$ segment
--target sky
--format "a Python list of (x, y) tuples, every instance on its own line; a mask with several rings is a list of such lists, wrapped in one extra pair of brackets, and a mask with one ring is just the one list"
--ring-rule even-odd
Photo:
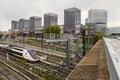
[(34, 16), (38, 16), (42, 17), (42, 24), (43, 22), (43, 15), (46, 13), (52, 12), (58, 14), (58, 24), (60, 25), (64, 24), (64, 9), (75, 7), (81, 9), (81, 20), (83, 25), (85, 22), (85, 18), (89, 17), (88, 16), (88, 10), (93, 9), (103, 9), (108, 11), (108, 27), (113, 27), (120, 26), (120, 21), (119, 23), (120, 17), (120, 0), (0, 0), (0, 30), (5, 31), (6, 31), (11, 28), (11, 21), (14, 20), (18, 20), (22, 18), (30, 19), (29, 18), (29, 17)]

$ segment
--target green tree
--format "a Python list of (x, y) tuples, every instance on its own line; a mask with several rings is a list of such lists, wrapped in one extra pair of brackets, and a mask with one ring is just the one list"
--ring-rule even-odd
[(102, 33), (99, 33), (95, 34), (94, 38), (95, 42), (93, 43), (96, 43), (100, 38), (101, 40), (104, 35), (104, 33), (100, 32)]
[(60, 37), (60, 31), (61, 31), (59, 26), (48, 26), (50, 27), (46, 27), (45, 30), (45, 34), (55, 34), (56, 39), (58, 37)]
[(50, 34), (48, 33), (60, 34), (60, 27), (58, 26), (50, 26), (45, 28), (45, 33), (47, 33)]

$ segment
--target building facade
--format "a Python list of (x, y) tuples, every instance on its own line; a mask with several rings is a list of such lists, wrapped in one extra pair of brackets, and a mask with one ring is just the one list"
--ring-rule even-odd
[(64, 34), (64, 25), (58, 25), (60, 28), (60, 34)]
[(65, 9), (64, 12), (64, 18), (65, 32), (75, 33), (73, 32), (75, 32), (74, 29), (74, 25), (76, 24), (80, 24), (81, 22), (81, 10), (77, 8), (68, 8), (70, 9)]
[(48, 14), (44, 14), (44, 27), (51, 26), (59, 25), (58, 24), (58, 15), (54, 13), (46, 13)]
[(96, 9), (92, 9), (88, 11), (88, 22), (91, 23), (107, 23), (107, 10)]
[[(20, 35), (22, 36), (24, 34), (28, 34), (30, 32), (28, 31), (30, 26), (30, 21), (27, 19), (20, 19), (19, 22), (19, 27)], [(26, 31), (27, 31), (27, 32), (26, 33)]]
[(85, 19), (85, 24), (89, 23), (88, 22), (88, 18)]
[(106, 33), (107, 24), (101, 23), (97, 24), (96, 22), (95, 26), (95, 30), (94, 28), (95, 32), (96, 33)]
[(19, 29), (19, 21), (11, 21), (11, 29)]
[(107, 29), (109, 29), (108, 32), (109, 33), (112, 35), (120, 35), (120, 26), (116, 26), (112, 27)]
[(41, 17), (40, 17), (32, 16), (34, 17), (30, 17), (30, 26), (29, 30), (30, 28), (30, 33), (34, 33), (35, 29), (35, 27), (40, 28), (42, 26), (42, 22)]
[(85, 35), (88, 36), (94, 35), (95, 33), (95, 27), (94, 29), (95, 25), (95, 24), (90, 23), (86, 23), (85, 27), (86, 29)]
[(18, 35), (19, 35), (19, 21), (11, 21), (11, 31), (12, 31), (11, 35), (15, 35), (13, 34)]
[(107, 23), (107, 10), (96, 9), (92, 9), (88, 11), (88, 23), (92, 23), (96, 25), (95, 26), (94, 29), (95, 27), (95, 32), (98, 33), (102, 32), (105, 33), (106, 33)]

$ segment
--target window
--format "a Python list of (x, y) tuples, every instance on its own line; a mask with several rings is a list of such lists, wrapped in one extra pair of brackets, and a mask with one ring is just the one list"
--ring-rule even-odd
[(21, 51), (24, 51), (22, 49), (14, 48), (13, 49)]

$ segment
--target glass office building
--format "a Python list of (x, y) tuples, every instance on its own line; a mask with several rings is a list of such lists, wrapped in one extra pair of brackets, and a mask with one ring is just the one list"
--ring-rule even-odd
[(74, 29), (75, 24), (80, 24), (81, 22), (81, 10), (77, 8), (74, 7), (74, 8), (65, 9), (64, 12), (64, 22), (65, 28), (64, 28), (66, 32), (74, 33), (75, 32)]
[(32, 31), (34, 34), (35, 28), (38, 28), (42, 26), (42, 22), (41, 17), (33, 16), (34, 17), (30, 17), (30, 28), (29, 28), (31, 33)]
[(94, 29), (95, 27), (95, 32), (98, 33), (103, 32), (101, 33), (106, 33), (107, 23), (107, 10), (96, 9), (92, 9), (88, 11), (88, 22), (91, 23), (95, 24), (95, 26)]
[(44, 27), (51, 26), (59, 25), (58, 24), (58, 15), (54, 13), (46, 13), (48, 14), (44, 14)]

